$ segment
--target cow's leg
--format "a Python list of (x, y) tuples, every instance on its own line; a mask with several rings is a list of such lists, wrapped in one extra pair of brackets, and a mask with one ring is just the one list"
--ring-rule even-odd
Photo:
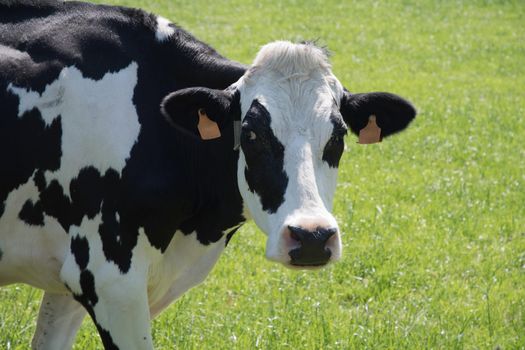
[[(78, 286), (74, 286), (74, 281), (70, 278), (64, 278), (65, 282), (71, 289), (75, 298), (86, 308), (97, 328), (105, 349), (137, 350), (141, 349), (146, 350), (153, 349), (150, 326), (150, 316), (148, 303), (146, 275), (144, 269), (132, 268), (128, 271), (123, 273), (113, 264), (106, 262), (99, 268), (92, 271), (87, 269), (81, 272), (77, 279)], [(68, 272), (62, 272), (64, 276)]]
[(73, 299), (71, 295), (63, 294), (59, 294), (45, 293), (41, 304), (35, 333), (32, 342), (32, 348), (41, 350), (66, 350), (71, 348), (77, 332), (85, 316), (86, 312), (83, 306)]
[[(98, 301), (94, 307), (87, 307), (96, 325), (105, 348), (106, 349), (136, 350), (143, 349), (153, 349), (150, 325), (150, 317), (145, 280), (132, 275), (124, 275), (113, 279), (112, 283), (106, 284), (100, 288), (96, 288)], [(97, 282), (97, 277), (95, 277), (95, 285)]]
[[(100, 238), (102, 234), (80, 235), (72, 234), (71, 248), (67, 255), (60, 274), (62, 281), (66, 284), (73, 294), (75, 299), (84, 306), (92, 318), (98, 330), (105, 349), (119, 349), (124, 350), (153, 349), (150, 327), (150, 316), (147, 291), (147, 284), (149, 267), (152, 259), (161, 253), (150, 245), (141, 229), (141, 232), (133, 249), (120, 246), (117, 241), (112, 251), (103, 250), (104, 244)], [(78, 230), (80, 232), (101, 226), (97, 216), (90, 221), (84, 220)], [(103, 237), (106, 241), (115, 236)], [(129, 255), (123, 253), (128, 249)]]

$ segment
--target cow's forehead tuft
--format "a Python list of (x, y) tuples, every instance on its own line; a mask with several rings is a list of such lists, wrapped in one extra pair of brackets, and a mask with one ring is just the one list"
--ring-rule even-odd
[(297, 44), (286, 41), (276, 41), (263, 46), (257, 55), (248, 74), (261, 70), (268, 70), (277, 72), (285, 76), (297, 74), (308, 74), (315, 70), (327, 71), (332, 69), (325, 51), (317, 46), (308, 43), (302, 44)]

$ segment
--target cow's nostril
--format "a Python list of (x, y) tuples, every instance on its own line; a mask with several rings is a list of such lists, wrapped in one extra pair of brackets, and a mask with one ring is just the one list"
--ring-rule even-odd
[(288, 228), (290, 230), (290, 234), (293, 239), (299, 242), (302, 242), (305, 238), (306, 233), (307, 235), (307, 231), (299, 227), (289, 225)]
[(331, 251), (327, 246), (328, 239), (337, 233), (337, 228), (326, 228), (318, 227), (313, 230), (309, 230), (296, 226), (288, 225), (290, 236), (295, 241), (300, 243), (299, 247), (292, 249), (289, 253), (292, 265), (311, 266), (323, 265), (327, 263), (331, 255)]
[(323, 242), (326, 243), (330, 237), (334, 235), (337, 231), (337, 229), (335, 228), (317, 228), (317, 229), (314, 233), (314, 235), (317, 235), (317, 239), (318, 239)]

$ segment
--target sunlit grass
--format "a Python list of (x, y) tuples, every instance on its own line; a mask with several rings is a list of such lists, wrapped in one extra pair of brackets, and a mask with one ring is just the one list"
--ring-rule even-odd
[[(217, 266), (203, 285), (190, 291), (153, 322), (154, 343), (160, 349), (456, 349), (525, 349), (525, 4), (520, 1), (280, 1), (165, 1), (113, 1), (120, 4), (144, 8), (175, 21), (231, 58), (249, 64), (261, 45), (276, 39), (317, 39), (332, 51), (333, 71), (350, 91), (361, 92), (379, 90), (395, 92), (412, 100), (420, 112), (414, 124), (404, 133), (373, 146), (360, 146), (349, 136), (341, 170), (334, 209), (344, 233), (344, 257), (339, 264), (315, 273), (289, 271), (264, 259), (264, 236), (250, 223), (235, 236)], [(34, 327), (40, 293), (18, 285), (0, 290), (0, 348), (27, 349)], [(91, 322), (86, 320), (78, 336), (75, 349), (93, 349), (102, 347)]]

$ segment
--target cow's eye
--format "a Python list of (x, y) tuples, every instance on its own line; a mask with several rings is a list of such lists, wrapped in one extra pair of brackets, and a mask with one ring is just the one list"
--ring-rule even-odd
[(258, 139), (258, 135), (256, 133), (251, 127), (245, 126), (242, 131), (241, 134), (241, 142), (243, 142), (243, 141), (247, 144), (252, 144)]
[(344, 146), (344, 136), (342, 135), (333, 135), (329, 140), (326, 145), (326, 147), (331, 147), (329, 148), (341, 146), (339, 145), (343, 144)]
[(330, 167), (337, 167), (344, 150), (344, 133), (338, 134), (333, 135), (326, 144), (323, 151), (322, 159), (328, 163)]

